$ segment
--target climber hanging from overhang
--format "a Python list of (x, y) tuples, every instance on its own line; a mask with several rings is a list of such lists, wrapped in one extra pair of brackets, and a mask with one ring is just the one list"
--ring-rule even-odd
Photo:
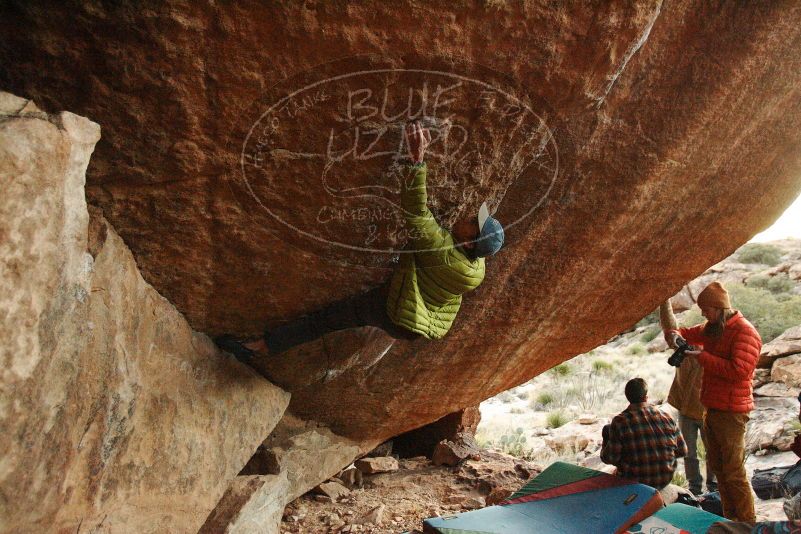
[(220, 348), (231, 353), (241, 361), (248, 363), (256, 353), (275, 355), (334, 331), (364, 326), (373, 326), (383, 330), (396, 339), (413, 339), (420, 336), (430, 339), (439, 339), (445, 336), (451, 327), (459, 310), (463, 295), (479, 286), (485, 277), (485, 258), (499, 251), (504, 241), (504, 232), (500, 223), (490, 215), (485, 202), (476, 216), (459, 220), (449, 232), (439, 225), (427, 205), (425, 152), (431, 140), (430, 132), (419, 123), (415, 122), (407, 125), (405, 132), (411, 164), (406, 167), (406, 176), (401, 181), (401, 204), (410, 239), (390, 282), (361, 295), (334, 303), (321, 310), (265, 332), (262, 338), (247, 342), (226, 334), (214, 339)]

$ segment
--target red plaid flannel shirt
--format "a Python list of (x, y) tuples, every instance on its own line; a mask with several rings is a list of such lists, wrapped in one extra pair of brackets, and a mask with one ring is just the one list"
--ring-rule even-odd
[(620, 476), (638, 481), (659, 489), (670, 483), (677, 464), (676, 458), (687, 455), (687, 446), (675, 422), (670, 416), (659, 409), (646, 403), (630, 404), (627, 409), (613, 418), (609, 430), (609, 438), (604, 441), (601, 452), (601, 458), (605, 463), (615, 465)]

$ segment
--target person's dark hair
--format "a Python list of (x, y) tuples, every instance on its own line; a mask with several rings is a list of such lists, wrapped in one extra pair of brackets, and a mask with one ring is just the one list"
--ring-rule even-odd
[(630, 403), (639, 403), (644, 402), (647, 396), (648, 388), (644, 379), (638, 377), (630, 380), (626, 383), (625, 390), (625, 396)]

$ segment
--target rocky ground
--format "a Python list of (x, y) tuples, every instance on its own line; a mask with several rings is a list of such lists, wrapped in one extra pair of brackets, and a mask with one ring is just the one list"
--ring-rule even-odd
[(422, 529), (422, 521), (430, 517), (457, 513), (486, 506), (500, 501), (541, 470), (539, 466), (529, 461), (498, 452), (484, 451), (480, 460), (467, 460), (457, 467), (434, 466), (426, 456), (400, 460), (391, 471), (364, 476), (363, 486), (348, 490), (340, 496), (309, 493), (291, 503), (285, 510), (281, 528), (282, 533), (302, 533), (357, 532), (366, 533), (411, 532)]
[[(663, 403), (673, 377), (673, 368), (666, 364), (669, 353), (652, 316), (606, 343), (482, 404), (477, 438), (482, 450), (480, 460), (470, 459), (456, 467), (438, 467), (425, 457), (402, 459), (390, 471), (363, 475), (363, 486), (325, 495), (311, 493), (292, 502), (285, 511), (281, 530), (286, 533), (313, 532), (406, 532), (421, 528), (423, 518), (455, 513), (496, 503), (554, 460), (561, 459), (604, 470), (599, 458), (601, 427), (627, 405), (622, 393), (625, 382), (633, 376), (643, 376), (649, 383), (652, 402)], [(679, 315), (681, 325), (700, 322), (700, 315), (691, 309), (692, 297), (713, 278), (724, 281), (767, 340), (754, 382), (756, 406), (749, 423), (746, 467), (750, 478), (754, 469), (793, 464), (798, 459), (788, 450), (799, 425), (797, 396), (801, 385), (801, 326), (801, 266), (801, 241), (787, 240), (755, 248), (747, 246), (694, 280), (674, 300), (675, 307), (688, 309)], [(755, 499), (759, 520), (783, 520), (782, 499), (766, 501)], [(673, 482), (686, 486), (681, 465)], [(673, 408), (664, 403), (663, 408), (675, 416)]]

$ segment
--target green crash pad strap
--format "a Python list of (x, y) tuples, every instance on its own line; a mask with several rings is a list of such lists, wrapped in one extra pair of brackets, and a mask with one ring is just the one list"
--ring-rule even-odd
[(508, 499), (499, 504), (504, 505), (515, 504), (540, 500), (545, 500), (578, 493), (601, 490), (606, 488), (631, 485), (635, 482), (619, 477), (608, 476), (606, 477), (593, 477), (575, 482), (558, 486), (538, 492), (520, 497)]
[(521, 488), (507, 499), (508, 501), (568, 484), (600, 476), (613, 476), (599, 471), (563, 462), (557, 461), (552, 464), (541, 473), (529, 481)]

